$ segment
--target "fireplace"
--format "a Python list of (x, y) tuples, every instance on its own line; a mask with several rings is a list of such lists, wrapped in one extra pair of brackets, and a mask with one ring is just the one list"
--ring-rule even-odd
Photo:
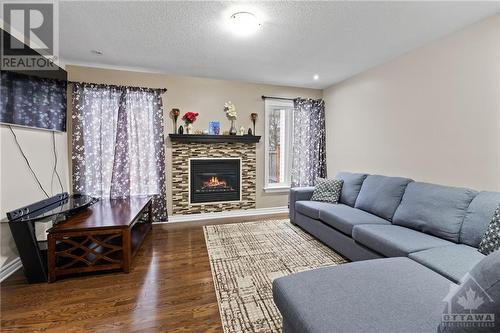
[(190, 204), (197, 204), (219, 202), (241, 201), (241, 158), (217, 158), (211, 159), (205, 158), (197, 159), (192, 157), (189, 161), (189, 196)]

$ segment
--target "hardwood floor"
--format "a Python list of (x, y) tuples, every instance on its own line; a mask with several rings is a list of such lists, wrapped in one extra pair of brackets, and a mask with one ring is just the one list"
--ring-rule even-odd
[(118, 272), (61, 279), (51, 284), (27, 284), (20, 270), (0, 284), (1, 300), (1, 332), (222, 332), (218, 308), (204, 237), (202, 225), (235, 222), (235, 220), (212, 220), (207, 223), (200, 222), (153, 225), (153, 231), (148, 236), (134, 260), (129, 274)]

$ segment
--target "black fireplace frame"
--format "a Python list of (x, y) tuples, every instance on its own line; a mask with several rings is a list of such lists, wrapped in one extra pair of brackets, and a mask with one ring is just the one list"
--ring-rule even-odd
[[(241, 202), (242, 200), (242, 159), (239, 157), (209, 157), (205, 158), (189, 158), (188, 163), (188, 195), (189, 205), (204, 205), (209, 204), (232, 203)], [(222, 198), (219, 200), (203, 201), (199, 201), (193, 202), (193, 193), (195, 185), (191, 178), (192, 176), (192, 161), (196, 161), (211, 162), (214, 164), (221, 163), (228, 160), (235, 161), (239, 166), (237, 191), (239, 195), (238, 194), (238, 199), (229, 199), (227, 200), (223, 199), (225, 193), (216, 193), (206, 194), (206, 197), (214, 197)], [(230, 197), (229, 192), (226, 196)], [(232, 193), (234, 197), (234, 192), (232, 192)], [(198, 197), (201, 197), (198, 193)]]

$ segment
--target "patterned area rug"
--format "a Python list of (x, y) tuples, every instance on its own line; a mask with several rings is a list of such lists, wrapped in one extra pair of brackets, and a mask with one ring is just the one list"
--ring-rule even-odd
[(204, 226), (206, 242), (223, 326), (225, 333), (244, 332), (281, 332), (282, 325), (281, 316), (273, 301), (272, 294), (272, 282), (275, 278), (310, 269), (344, 263), (345, 259), (287, 220), (271, 220), (267, 221)]

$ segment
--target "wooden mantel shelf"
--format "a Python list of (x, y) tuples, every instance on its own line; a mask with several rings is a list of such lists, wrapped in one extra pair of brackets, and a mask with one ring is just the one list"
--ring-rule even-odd
[(209, 143), (224, 143), (228, 142), (241, 143), (249, 143), (247, 144), (255, 143), (259, 143), (261, 136), (247, 135), (240, 136), (236, 135), (210, 135), (188, 134), (169, 134), (170, 140), (173, 142), (186, 142)]

